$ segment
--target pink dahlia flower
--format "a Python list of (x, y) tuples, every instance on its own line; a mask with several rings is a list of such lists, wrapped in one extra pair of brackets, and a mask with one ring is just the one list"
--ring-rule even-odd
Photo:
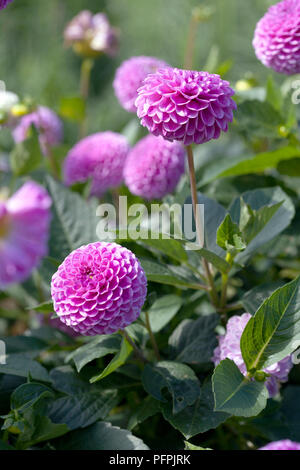
[[(240, 347), (240, 340), (243, 332), (247, 324), (251, 317), (249, 313), (245, 313), (240, 316), (234, 316), (230, 318), (227, 324), (227, 330), (225, 335), (219, 336), (219, 346), (215, 349), (213, 358), (212, 359), (216, 366), (223, 360), (227, 358), (233, 360), (243, 374), (246, 375), (247, 371), (242, 355)], [(290, 355), (282, 360), (264, 369), (264, 371), (270, 375), (266, 381), (266, 385), (268, 389), (270, 397), (275, 396), (279, 390), (279, 384), (288, 381), (288, 375), (293, 365)]]
[(300, 450), (300, 443), (294, 442), (290, 440), (286, 439), (287, 440), (283, 440), (272, 442), (261, 448), (258, 450), (278, 450), (282, 451), (295, 450)]
[(300, 4), (299, 0), (285, 0), (272, 6), (258, 23), (255, 32), (253, 44), (258, 59), (267, 67), (271, 68), (277, 72), (289, 75), (300, 73)]
[(23, 281), (30, 276), (33, 269), (37, 266), (39, 262), (47, 253), (47, 246), (50, 218), (50, 212), (51, 200), (45, 189), (33, 182), (27, 182), (8, 200), (4, 202), (0, 202), (0, 288), (3, 289), (10, 284)]
[(62, 123), (58, 116), (49, 108), (41, 106), (35, 111), (21, 118), (19, 123), (13, 132), (13, 136), (16, 143), (26, 140), (33, 124), (35, 126), (39, 133), (40, 144), (44, 154), (47, 155), (50, 148), (61, 143), (63, 136), (63, 128)]
[(178, 183), (185, 169), (185, 157), (186, 153), (182, 144), (178, 142), (169, 142), (159, 137), (148, 135), (139, 142), (130, 152), (124, 168), (124, 180), (130, 191), (134, 194), (149, 200), (154, 199), (159, 199), (172, 192)]
[(13, 1), (14, 0), (0, 0), (0, 10), (6, 8), (7, 5)]
[(76, 183), (92, 180), (91, 194), (95, 196), (101, 197), (107, 189), (119, 186), (123, 180), (123, 172), (124, 166), (129, 150), (129, 146), (125, 137), (119, 134), (108, 131), (109, 132), (98, 133), (85, 138), (78, 143), (71, 149), (66, 158), (64, 165), (64, 181), (66, 185), (70, 186)]
[(159, 68), (163, 68), (168, 66), (165, 62), (154, 57), (140, 56), (132, 57), (128, 60), (124, 61), (117, 70), (113, 84), (116, 95), (122, 107), (129, 112), (136, 112), (135, 102), (138, 95), (137, 91), (142, 85), (144, 80), (148, 74), (155, 73)]
[(118, 50), (119, 40), (119, 32), (114, 28), (112, 28), (105, 14), (101, 13), (93, 15), (89, 10), (84, 10), (75, 17), (72, 20), (67, 26), (64, 33), (65, 41), (67, 45), (73, 46), (75, 51), (80, 55), (94, 57), (103, 53), (113, 57)]
[(142, 87), (138, 91), (138, 97), (136, 101), (137, 113), (142, 125), (148, 128), (151, 133), (171, 141), (175, 140), (182, 141), (187, 145), (194, 143), (200, 144), (218, 138), (222, 131), (228, 131), (228, 123), (233, 120), (233, 111), (237, 107), (232, 98), (234, 92), (230, 87), (228, 82), (221, 79), (218, 75), (194, 71), (165, 68), (147, 76)]
[(51, 291), (55, 310), (61, 321), (83, 335), (91, 336), (101, 334), (110, 334), (124, 328), (136, 320), (139, 316), (146, 297), (147, 289), (147, 280), (139, 261), (131, 251), (115, 243), (97, 242), (80, 248), (74, 251), (66, 258), (52, 278)]

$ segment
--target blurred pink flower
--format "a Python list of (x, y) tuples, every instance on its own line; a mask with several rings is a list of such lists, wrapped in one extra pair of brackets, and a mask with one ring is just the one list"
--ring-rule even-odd
[(9, 200), (0, 202), (0, 288), (3, 289), (12, 283), (22, 282), (29, 277), (33, 269), (38, 265), (40, 261), (47, 253), (47, 247), (50, 218), (50, 212), (51, 200), (46, 190), (35, 182), (26, 182)]
[(92, 180), (91, 194), (100, 197), (110, 188), (118, 187), (123, 182), (123, 172), (124, 166), (129, 150), (129, 146), (125, 137), (120, 134), (109, 132), (97, 133), (83, 139), (79, 142), (71, 149), (66, 158), (64, 164), (64, 181), (66, 185), (70, 186), (76, 183), (80, 183)]
[(7, 5), (13, 1), (14, 0), (0, 0), (0, 10), (6, 8)]
[(167, 64), (163, 61), (153, 57), (141, 56), (133, 57), (123, 62), (117, 70), (113, 84), (116, 95), (122, 107), (129, 112), (136, 112), (135, 102), (138, 95), (137, 92), (138, 88), (142, 86), (144, 80), (148, 74), (156, 72), (160, 68), (167, 67)]
[(289, 75), (300, 73), (300, 4), (299, 0), (284, 0), (277, 4), (270, 7), (268, 11), (258, 23), (256, 27), (253, 44), (257, 57), (265, 66), (273, 69), (277, 72)]
[(64, 37), (67, 45), (73, 46), (75, 51), (80, 55), (93, 57), (103, 53), (113, 57), (118, 50), (119, 40), (119, 34), (117, 29), (112, 28), (105, 14), (101, 13), (93, 15), (89, 10), (84, 10), (71, 20), (64, 32)]
[(270, 443), (265, 446), (260, 448), (259, 450), (277, 450), (281, 451), (286, 450), (284, 451), (295, 450), (300, 450), (300, 443), (294, 442), (290, 441), (292, 440), (284, 439), (286, 440), (275, 441)]
[(124, 173), (124, 178), (125, 182), (132, 194), (137, 195), (149, 200), (154, 199), (159, 199), (174, 191), (185, 169), (185, 159), (186, 153), (182, 144), (178, 142), (169, 142), (160, 137), (156, 137), (151, 134), (139, 141), (137, 144), (130, 152), (125, 164)]
[[(233, 360), (243, 374), (246, 375), (247, 371), (242, 355), (240, 345), (240, 340), (243, 332), (247, 324), (251, 317), (250, 313), (245, 313), (240, 316), (237, 315), (230, 318), (227, 324), (225, 335), (219, 336), (219, 345), (214, 352), (213, 362), (217, 365), (223, 360), (227, 358)], [(288, 375), (293, 365), (290, 355), (285, 358), (263, 370), (271, 376), (266, 381), (266, 385), (268, 389), (270, 397), (275, 396), (279, 390), (279, 384), (288, 381)]]
[(32, 125), (35, 126), (39, 133), (40, 144), (44, 154), (47, 155), (50, 148), (60, 144), (63, 138), (63, 126), (61, 121), (57, 115), (50, 109), (46, 107), (40, 106), (37, 110), (21, 118), (20, 122), (13, 131), (13, 136), (16, 143), (22, 142), (27, 139)]

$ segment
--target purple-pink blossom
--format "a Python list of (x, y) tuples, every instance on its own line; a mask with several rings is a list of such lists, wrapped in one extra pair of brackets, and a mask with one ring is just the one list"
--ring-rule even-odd
[(123, 329), (138, 318), (146, 298), (147, 290), (147, 281), (144, 270), (136, 256), (129, 250), (115, 243), (97, 242), (79, 248), (72, 252), (59, 267), (52, 279), (51, 292), (55, 311), (62, 322), (80, 334), (91, 336), (101, 334), (110, 334)]
[(47, 246), (49, 230), (51, 200), (46, 190), (35, 182), (26, 182), (9, 200), (0, 202), (0, 290), (13, 283), (21, 282), (28, 278), (33, 270), (47, 253)]
[[(250, 313), (245, 313), (240, 316), (234, 316), (230, 318), (227, 324), (226, 331), (224, 335), (219, 336), (219, 346), (214, 350), (213, 362), (217, 365), (223, 360), (227, 358), (233, 360), (243, 374), (246, 375), (247, 371), (242, 355), (240, 345), (240, 340), (243, 332), (247, 324), (251, 317)], [(284, 383), (288, 380), (288, 376), (293, 364), (290, 356), (287, 356), (286, 358), (264, 369), (265, 372), (271, 376), (266, 379), (266, 385), (268, 389), (270, 397), (275, 396), (278, 392), (280, 383)]]
[(13, 1), (14, 0), (0, 0), (0, 10), (6, 8), (7, 5)]
[(123, 182), (123, 172), (124, 166), (129, 150), (129, 145), (126, 138), (120, 134), (108, 131), (101, 133), (97, 133), (87, 137), (78, 142), (70, 151), (67, 156), (64, 165), (64, 181), (66, 185), (70, 186), (76, 183), (82, 183), (91, 180), (91, 194), (100, 197), (110, 188), (118, 187)]
[(148, 75), (145, 79), (143, 85), (138, 91), (138, 97), (135, 103), (137, 108), (137, 115), (141, 120), (141, 124), (153, 134), (171, 141), (175, 140), (182, 141), (186, 146), (193, 143), (200, 144), (220, 137), (220, 133), (228, 131), (228, 123), (233, 121), (233, 112), (236, 108), (236, 104), (232, 98), (234, 92), (229, 83), (221, 79), (218, 75), (195, 71), (175, 69), (170, 67), (163, 69), (159, 69), (156, 73)]
[(116, 95), (122, 107), (129, 112), (136, 112), (135, 102), (138, 95), (137, 91), (142, 85), (144, 80), (148, 74), (156, 72), (159, 68), (163, 68), (167, 66), (166, 62), (163, 61), (154, 57), (142, 56), (136, 56), (124, 61), (117, 70), (113, 84)]
[(185, 169), (185, 159), (186, 153), (183, 145), (178, 142), (169, 142), (160, 137), (156, 137), (152, 135), (148, 135), (136, 144), (129, 154), (124, 169), (124, 177), (125, 183), (133, 194), (137, 195), (149, 200), (154, 199), (159, 199), (174, 191)]
[(258, 59), (267, 67), (271, 68), (277, 72), (289, 75), (300, 73), (300, 5), (299, 0), (284, 0), (275, 5), (271, 6), (267, 12), (257, 24), (254, 36), (253, 45)]
[(44, 154), (47, 155), (52, 147), (58, 146), (61, 142), (63, 137), (63, 127), (62, 122), (55, 112), (48, 108), (43, 106), (40, 106), (33, 112), (22, 117), (19, 123), (13, 131), (13, 136), (16, 143), (22, 142), (28, 138), (32, 125), (35, 126), (39, 134), (40, 144)]
[(103, 53), (113, 57), (118, 50), (119, 40), (119, 31), (111, 26), (106, 15), (102, 13), (98, 13), (94, 15), (89, 10), (84, 10), (74, 17), (67, 26), (64, 32), (64, 36), (66, 44), (74, 47), (74, 50), (80, 55), (93, 57)]
[(286, 440), (281, 440), (272, 442), (259, 449), (260, 450), (276, 450), (283, 451), (296, 450), (300, 450), (300, 443), (294, 442), (288, 439), (284, 439)]

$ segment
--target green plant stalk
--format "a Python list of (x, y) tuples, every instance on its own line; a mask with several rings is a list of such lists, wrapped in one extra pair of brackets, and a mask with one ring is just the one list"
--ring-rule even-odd
[[(198, 201), (195, 171), (194, 162), (193, 151), (191, 146), (187, 146), (188, 161), (191, 192), (193, 208), (194, 215), (196, 227), (197, 237), (200, 244), (204, 244), (203, 235), (204, 231), (202, 225), (201, 227), (201, 222), (197, 208)], [(207, 283), (210, 287), (210, 295), (213, 305), (218, 306), (219, 302), (218, 295), (214, 284), (214, 280), (212, 275), (210, 269), (208, 262), (202, 257), (202, 262), (205, 273)]]
[[(221, 295), (220, 306), (221, 309), (225, 309), (227, 301), (227, 292), (229, 276), (229, 275), (228, 271), (227, 273), (222, 273)], [(227, 253), (226, 258), (226, 260), (231, 267), (234, 259), (234, 258), (231, 253)]]
[[(92, 70), (94, 65), (94, 61), (93, 60), (89, 58), (85, 58), (82, 63), (80, 77), (80, 94), (86, 103), (87, 102), (89, 94), (90, 85), (91, 73)], [(85, 117), (81, 124), (80, 131), (80, 136), (81, 138), (85, 136), (86, 134), (87, 126), (87, 122), (86, 117)]]
[(151, 327), (149, 315), (148, 311), (145, 311), (146, 328), (147, 328), (149, 334), (150, 340), (152, 344), (155, 355), (158, 361), (162, 360), (161, 359), (159, 349), (153, 332)]

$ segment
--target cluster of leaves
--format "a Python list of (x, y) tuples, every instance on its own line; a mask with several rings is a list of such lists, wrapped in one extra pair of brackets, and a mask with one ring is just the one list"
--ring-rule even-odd
[[(189, 240), (159, 238), (125, 242), (141, 260), (149, 282), (148, 298), (140, 319), (126, 330), (129, 340), (117, 334), (92, 338), (73, 338), (45, 324), (31, 329), (22, 335), (5, 337), (7, 352), (6, 364), (0, 365), (0, 406), (1, 420), (0, 449), (48, 448), (53, 449), (106, 449), (189, 448), (247, 448), (250, 442), (255, 447), (269, 440), (288, 438), (300, 441), (298, 393), (300, 389), (300, 371), (295, 367), (289, 384), (283, 388), (280, 400), (269, 400), (262, 370), (294, 352), (300, 341), (300, 275), (298, 220), (300, 156), (295, 108), (289, 105), (290, 100), (270, 79), (265, 90), (253, 89), (245, 96), (241, 94), (233, 134), (221, 143), (205, 145), (196, 150), (198, 193), (198, 201), (205, 206), (205, 248), (191, 251)], [(9, 329), (19, 322), (28, 326), (34, 319), (54, 313), (50, 297), (50, 280), (57, 267), (73, 249), (97, 239), (97, 201), (84, 198), (84, 187), (66, 188), (42, 168), (47, 162), (40, 152), (37, 132), (33, 129), (30, 138), (11, 152), (11, 179), (29, 175), (45, 185), (53, 201), (49, 253), (31, 279), (1, 294), (0, 311)], [(247, 369), (246, 378), (231, 359), (223, 360), (214, 370), (211, 357), (228, 318), (247, 311), (253, 315), (241, 338), (241, 350)], [(202, 288), (204, 273), (200, 268), (203, 257), (211, 265), (218, 299), (211, 304), (208, 290)], [(190, 201), (187, 180), (168, 201), (183, 204)], [(80, 115), (77, 102), (64, 102), (64, 116)], [(125, 130), (133, 143), (139, 137), (139, 127), (135, 120)], [(65, 148), (53, 150), (58, 173)], [(133, 348), (132, 340), (143, 353), (142, 361)], [(153, 348), (153, 334), (159, 347)], [(123, 189), (133, 203), (137, 201)]]

